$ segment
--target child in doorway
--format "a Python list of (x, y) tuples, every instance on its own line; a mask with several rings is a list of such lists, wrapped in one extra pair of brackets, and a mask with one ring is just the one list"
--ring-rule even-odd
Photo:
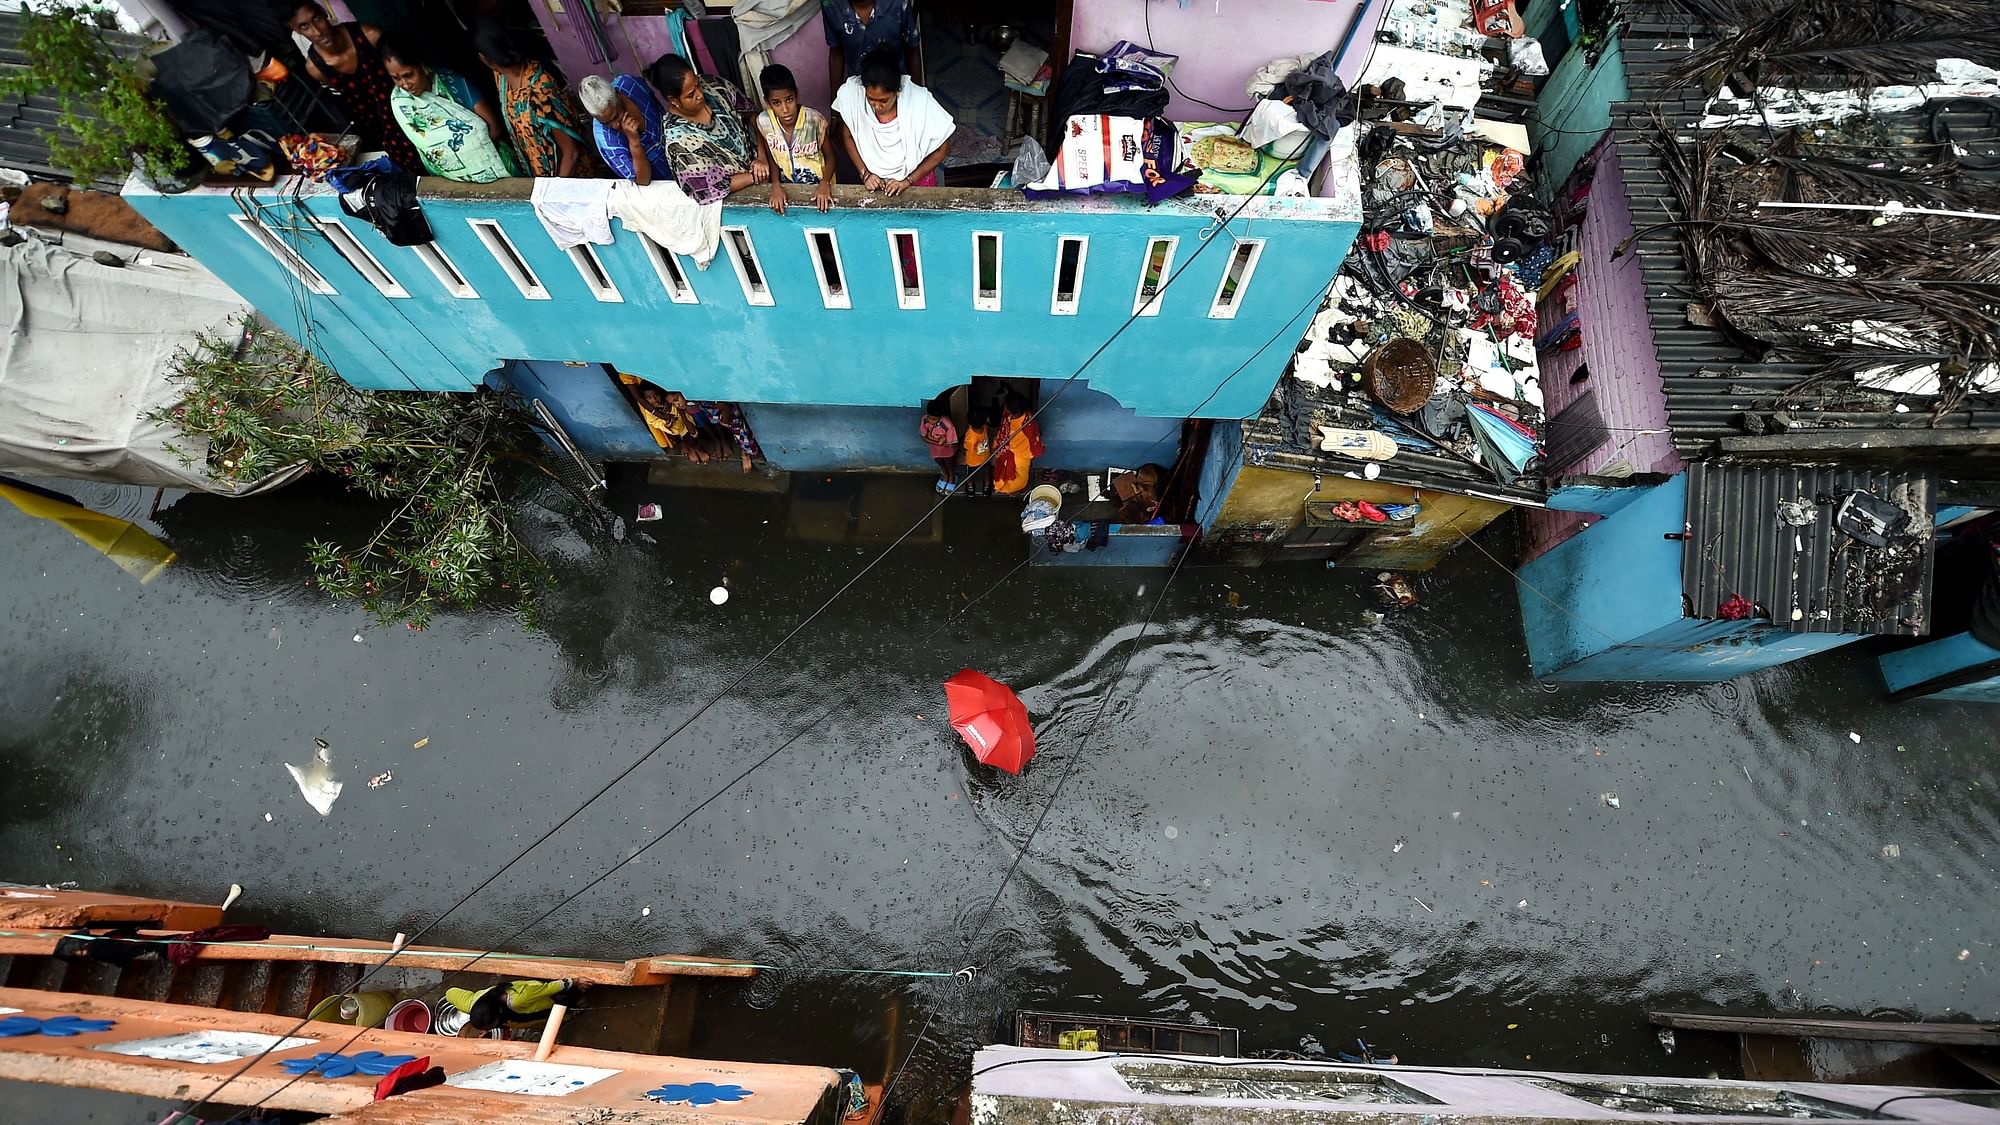
[(1018, 494), (1027, 488), (1033, 459), (1042, 453), (1042, 440), (1026, 396), (1010, 389), (1005, 395), (993, 470), (994, 490), (1003, 495)]
[(992, 417), (988, 407), (974, 403), (967, 410), (966, 428), (963, 437), (964, 462), (967, 473), (965, 485), (971, 495), (989, 496), (992, 492), (991, 474), (978, 471), (992, 458)]
[(959, 450), (959, 435), (952, 419), (949, 393), (935, 397), (928, 405), (919, 423), (919, 433), (927, 445), (940, 473), (936, 488), (939, 493), (948, 494), (956, 490), (956, 460)]
[(821, 213), (830, 209), (835, 172), (832, 156), (829, 120), (817, 110), (802, 106), (796, 79), (787, 66), (772, 64), (759, 73), (766, 109), (758, 114), (755, 123), (762, 158), (772, 171), (770, 205), (774, 212), (784, 215), (787, 203), (785, 184), (815, 185), (814, 205)]

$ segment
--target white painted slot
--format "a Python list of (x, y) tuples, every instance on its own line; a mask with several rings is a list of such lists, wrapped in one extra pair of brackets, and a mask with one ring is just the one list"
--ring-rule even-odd
[(467, 219), (468, 223), (495, 261), (524, 298), (532, 300), (550, 300), (551, 295), (508, 236), (498, 221), (487, 219)]
[(809, 253), (821, 292), (824, 306), (829, 309), (851, 309), (851, 298), (846, 283), (844, 266), (836, 234), (832, 229), (811, 228), (804, 231)]
[(1088, 248), (1088, 238), (1083, 236), (1062, 236), (1059, 241), (1052, 295), (1051, 311), (1053, 315), (1076, 315), (1081, 295)]
[(1176, 236), (1154, 238), (1149, 240), (1136, 291), (1133, 312), (1135, 316), (1156, 316), (1160, 311), (1159, 297), (1169, 280), (1178, 240)]
[(648, 237), (641, 235), (641, 240), (663, 287), (674, 304), (698, 304), (699, 300), (678, 257)]
[(624, 298), (592, 245), (580, 244), (568, 248), (566, 252), (587, 287), (599, 302), (622, 303)]
[(747, 303), (754, 306), (773, 306), (775, 302), (749, 232), (743, 227), (725, 227), (723, 243), (735, 271)]
[(230, 217), (268, 252), (279, 264), (317, 295), (337, 295), (335, 288), (291, 246), (261, 223), (245, 215), (235, 215)]
[(1242, 305), (1264, 245), (1263, 240), (1241, 240), (1234, 248), (1208, 313), (1211, 319), (1232, 319)]
[(433, 243), (425, 243), (408, 247), (452, 296), (461, 299), (478, 299), (478, 293), (451, 259)]
[(892, 230), (887, 232), (891, 255), (891, 263), (899, 309), (918, 310), (925, 308), (925, 295), (920, 238), (915, 230)]
[(314, 221), (334, 248), (361, 276), (386, 297), (406, 298), (411, 295), (388, 270), (339, 219), (315, 216)]
[(973, 281), (975, 309), (979, 311), (1000, 311), (1002, 287), (1002, 235), (997, 232), (981, 232), (973, 233), (974, 253), (974, 276)]

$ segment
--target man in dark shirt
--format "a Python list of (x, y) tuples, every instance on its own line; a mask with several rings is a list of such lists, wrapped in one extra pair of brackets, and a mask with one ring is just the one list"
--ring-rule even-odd
[(847, 77), (858, 72), (862, 58), (875, 47), (886, 44), (902, 46), (905, 59), (905, 69), (912, 79), (921, 82), (919, 39), (913, 0), (821, 0), (823, 24), (829, 49), (829, 74), (832, 88), (837, 91)]

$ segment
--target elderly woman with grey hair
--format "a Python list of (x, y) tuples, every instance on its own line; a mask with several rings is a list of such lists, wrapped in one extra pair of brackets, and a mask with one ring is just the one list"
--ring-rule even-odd
[(584, 108), (594, 119), (593, 131), (596, 148), (614, 174), (643, 186), (658, 178), (671, 178), (673, 173), (662, 146), (663, 108), (643, 79), (631, 75), (621, 74), (610, 80), (592, 74), (578, 83), (578, 96)]

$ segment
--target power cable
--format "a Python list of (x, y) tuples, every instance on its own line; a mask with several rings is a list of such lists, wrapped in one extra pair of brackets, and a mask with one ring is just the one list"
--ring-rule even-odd
[[(780, 639), (645, 752), (573, 810), (527, 844), (516, 855), (420, 928), (408, 941), (414, 944), (510, 870), (639, 768), (760, 669), (924, 525), (959, 492), (955, 490), (944, 495)], [(1031, 423), (1048, 410), (1141, 316), (1137, 308), (1028, 416)], [(289, 1033), (250, 1057), (209, 1092), (179, 1112), (189, 1116), (213, 1100), (219, 1092), (273, 1052), (278, 1044), (311, 1022), (302, 1018)], [(1279, 164), (1215, 226), (1219, 234), (1258, 198), (1283, 166)], [(1201, 238), (1194, 252), (1162, 282), (1159, 293), (1163, 295), (1215, 241), (1214, 237)], [(402, 950), (393, 949), (365, 971), (354, 987), (366, 982), (389, 965)], [(972, 480), (995, 464), (997, 457), (973, 469), (965, 479)]]
[[(1188, 95), (1175, 84), (1172, 77), (1172, 67), (1167, 67), (1163, 72), (1168, 87), (1184, 100), (1198, 104), (1221, 113), (1249, 113), (1254, 107), (1235, 109), (1218, 106), (1204, 100)], [(1148, 49), (1158, 55), (1150, 23), (1150, 15), (1152, 0), (1140, 0), (1142, 8)]]
[[(1184, 544), (1172, 569), (1144, 618), (1116, 673), (1099, 698), (1098, 705), (1090, 721), (1078, 738), (1035, 822), (1023, 839), (991, 899), (971, 928), (974, 935), (983, 930), (1048, 817), (1077, 762), (1082, 759), (1090, 737), (1103, 717), (1109, 702), (1143, 643), (1144, 637), (1193, 547), (1191, 541)], [(882, 1097), (885, 1106), (927, 1036), (939, 1009), (932, 1008), (909, 1050), (885, 1088)], [(972, 937), (967, 938), (967, 953), (972, 952)]]

